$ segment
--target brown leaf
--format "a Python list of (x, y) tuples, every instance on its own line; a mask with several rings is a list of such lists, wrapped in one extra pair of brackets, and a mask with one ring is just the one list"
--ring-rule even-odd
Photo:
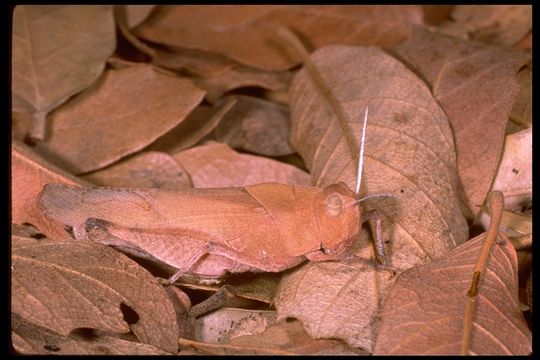
[(153, 143), (149, 148), (150, 150), (163, 151), (170, 153), (175, 153), (193, 146), (211, 133), (223, 118), (234, 105), (237, 101), (235, 97), (231, 97), (212, 106), (201, 105), (195, 108), (187, 117), (184, 121), (165, 134)]
[[(282, 321), (282, 322), (271, 325), (262, 333), (254, 335), (246, 335), (233, 338), (230, 342), (215, 344), (189, 340), (180, 338), (179, 341), (182, 346), (189, 346), (208, 354), (217, 355), (355, 355), (362, 352), (351, 348), (337, 340), (315, 340), (308, 336), (303, 328), (301, 323), (297, 321)], [(249, 317), (244, 319), (243, 327), (260, 326), (256, 318)]]
[(93, 336), (89, 338), (72, 334), (68, 336), (62, 336), (46, 328), (35, 325), (16, 314), (12, 314), (12, 320), (11, 324), (12, 334), (11, 338), (14, 349), (22, 354), (59, 355), (166, 355), (170, 354), (150, 345), (126, 340), (101, 334)]
[(106, 59), (114, 50), (116, 43), (112, 7), (108, 5), (98, 6), (52, 6), (20, 5), (15, 8), (13, 15), (12, 78), (12, 110), (23, 112), (32, 113), (36, 122), (33, 134), (37, 139), (43, 139), (45, 132), (45, 117), (52, 110), (64, 102), (71, 96), (86, 88), (96, 80), (103, 71)]
[(532, 5), (456, 5), (451, 15), (452, 20), (441, 25), (440, 30), (445, 33), (454, 36), (460, 36), (464, 38), (508, 47), (514, 45), (521, 39), (531, 30), (532, 22)]
[(43, 186), (48, 183), (59, 183), (71, 185), (89, 185), (89, 184), (48, 163), (38, 155), (21, 143), (14, 141), (11, 148), (11, 172), (12, 176), (11, 187), (11, 212), (12, 222), (18, 224), (29, 223), (35, 226), (51, 239), (66, 240), (71, 239), (64, 229), (63, 224), (44, 218), (35, 201), (36, 197), (41, 191)]
[[(14, 238), (12, 242), (12, 311), (31, 322), (66, 336), (75, 328), (93, 328), (105, 331), (126, 333), (131, 329), (141, 341), (169, 352), (176, 352), (177, 346), (178, 327), (174, 311), (163, 289), (154, 277), (132, 260), (112, 249), (95, 243), (67, 241), (39, 241)], [(136, 314), (137, 320), (129, 326), (124, 319), (124, 311)]]
[[(385, 302), (381, 317), (381, 324), (375, 348), (375, 355), (405, 354), (426, 355), (459, 354), (463, 330), (465, 307), (468, 301), (467, 292), (471, 283), (471, 276), (485, 237), (481, 235), (450, 252), (445, 258), (426, 265), (410, 269), (400, 275)], [(517, 268), (516, 253), (510, 243), (503, 241), (493, 247), (487, 268), (480, 279), (471, 347), (471, 353), (482, 355), (525, 355), (531, 352), (531, 334), (523, 318), (518, 299)]]
[(316, 51), (311, 58), (330, 87), (337, 102), (342, 106), (348, 119), (344, 130), (327, 101), (306, 71), (302, 69), (295, 78), (290, 90), (290, 99), (292, 130), (291, 143), (304, 159), (317, 187), (344, 181), (351, 190), (355, 188), (357, 173), (354, 155), (358, 154), (357, 148), (351, 150), (346, 137), (346, 131), (353, 134), (356, 145), (360, 143), (364, 113), (369, 104), (369, 118), (366, 134), (364, 174), (362, 179), (366, 190), (365, 195), (385, 193), (395, 194), (396, 198), (372, 201), (383, 220), (383, 239), (389, 240), (390, 262), (394, 267), (405, 268), (443, 256), (449, 250), (467, 239), (467, 226), (459, 208), (456, 192), (457, 182), (452, 134), (446, 116), (422, 81), (396, 60), (378, 49), (357, 47), (331, 46)]
[(157, 8), (156, 13), (143, 24), (135, 29), (135, 33), (144, 39), (166, 45), (217, 52), (244, 64), (266, 70), (279, 71), (286, 70), (299, 63), (299, 59), (293, 56), (278, 44), (275, 37), (275, 31), (280, 25), (293, 28), (317, 48), (337, 42), (347, 44), (389, 46), (403, 41), (408, 35), (411, 24), (420, 24), (422, 20), (422, 9), (417, 6), (294, 6), (259, 5), (243, 6), (234, 5), (209, 7), (193, 5), (191, 6), (170, 6)]
[(239, 154), (224, 144), (216, 143), (209, 143), (205, 145), (196, 147), (174, 154), (174, 158), (182, 164), (191, 177), (194, 187), (235, 187), (267, 182), (274, 182), (290, 184), (308, 185), (310, 181), (309, 174), (291, 165), (267, 158), (244, 154)]
[(162, 152), (149, 151), (141, 153), (101, 170), (82, 176), (82, 178), (99, 186), (121, 187), (134, 188), (160, 188), (174, 190), (186, 189), (191, 187), (191, 182), (189, 176), (179, 163), (171, 156)]
[(164, 75), (153, 70), (151, 66), (141, 65), (118, 70), (108, 70), (101, 79), (88, 89), (51, 114), (51, 136), (46, 142), (38, 144), (37, 149), (69, 171), (76, 173), (88, 172), (106, 166), (127, 155), (143, 148), (185, 119), (189, 113), (202, 99), (204, 92), (197, 88), (189, 79)]
[(218, 140), (225, 143), (234, 148), (240, 148), (255, 153), (268, 156), (281, 156), (295, 153), (288, 143), (289, 133), (289, 113), (288, 108), (270, 101), (248, 96), (236, 96), (237, 102), (232, 108), (224, 117), (215, 130), (215, 135)]
[(459, 175), (466, 193), (464, 202), (472, 213), (476, 214), (478, 207), (482, 204), (494, 177), (504, 138), (504, 132), (509, 114), (519, 90), (515, 77), (518, 69), (528, 61), (529, 56), (521, 52), (513, 52), (503, 49), (448, 37), (417, 28), (407, 42), (395, 48), (397, 54), (425, 79), (430, 86), (435, 97), (444, 109), (451, 124), (456, 142), (457, 160)]

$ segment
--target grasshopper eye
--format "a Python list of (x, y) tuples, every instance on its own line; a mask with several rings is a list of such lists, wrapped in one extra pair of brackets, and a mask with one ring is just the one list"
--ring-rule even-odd
[(327, 198), (325, 202), (325, 211), (328, 216), (332, 217), (336, 217), (340, 215), (342, 210), (343, 204), (343, 203), (340, 196), (339, 195), (334, 193)]

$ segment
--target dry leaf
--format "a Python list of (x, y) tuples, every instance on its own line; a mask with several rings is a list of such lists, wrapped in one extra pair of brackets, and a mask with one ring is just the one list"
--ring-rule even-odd
[(12, 314), (11, 324), (12, 334), (11, 338), (14, 349), (20, 353), (26, 355), (32, 354), (49, 355), (170, 355), (170, 354), (150, 345), (126, 340), (101, 334), (87, 338), (73, 334), (69, 336), (62, 336), (46, 328), (35, 325), (16, 314)]
[(530, 127), (532, 126), (532, 72), (530, 68), (526, 67), (519, 72), (517, 76), (517, 80), (520, 86), (520, 91), (510, 113), (510, 119), (515, 122), (523, 126)]
[[(67, 241), (39, 241), (14, 238), (12, 242), (12, 311), (30, 322), (54, 331), (66, 337), (76, 328), (93, 328), (109, 332), (126, 333), (131, 329), (141, 341), (169, 352), (177, 352), (178, 326), (173, 308), (163, 289), (152, 275), (132, 260), (112, 249), (95, 243)], [(126, 311), (135, 314), (137, 321), (128, 326), (122, 314)]]
[(181, 338), (179, 341), (182, 346), (191, 347), (208, 354), (217, 355), (356, 355), (363, 352), (352, 349), (340, 341), (336, 340), (314, 340), (304, 331), (301, 323), (297, 321), (283, 321), (268, 327), (263, 333), (255, 335), (247, 335), (235, 338), (226, 344), (216, 344), (193, 341)]
[(191, 182), (189, 176), (179, 163), (171, 156), (162, 152), (149, 151), (141, 153), (101, 170), (82, 176), (82, 178), (99, 186), (121, 187), (134, 188), (159, 188), (172, 190), (176, 189), (178, 190), (191, 188)]
[(291, 165), (267, 158), (244, 154), (239, 154), (224, 144), (214, 143), (209, 143), (205, 145), (196, 147), (174, 154), (174, 158), (182, 164), (191, 177), (194, 187), (234, 187), (243, 186), (265, 182), (275, 182), (289, 184), (309, 185), (310, 179), (309, 174)]
[(13, 19), (12, 67), (12, 110), (33, 114), (36, 124), (33, 135), (39, 139), (43, 139), (45, 132), (45, 118), (48, 113), (72, 96), (92, 84), (102, 73), (107, 58), (114, 50), (116, 43), (112, 7), (108, 5), (96, 6), (57, 6), (20, 5), (14, 8)]
[(435, 97), (444, 109), (451, 124), (456, 142), (457, 161), (460, 178), (467, 196), (463, 201), (472, 213), (470, 217), (477, 213), (488, 191), (494, 177), (501, 152), (507, 120), (519, 90), (515, 76), (518, 69), (528, 61), (529, 55), (522, 52), (512, 52), (504, 49), (456, 39), (417, 28), (407, 42), (395, 48), (398, 55), (425, 79), (430, 86)]
[(440, 31), (447, 34), (477, 41), (482, 41), (487, 43), (509, 47), (515, 44), (527, 34), (531, 30), (532, 22), (532, 5), (457, 5), (452, 12), (451, 17), (454, 21), (445, 23), (440, 26)]
[(295, 153), (288, 143), (289, 131), (289, 112), (287, 107), (265, 100), (253, 97), (245, 96), (236, 96), (237, 102), (232, 108), (224, 117), (215, 130), (215, 135), (218, 140), (225, 143), (234, 148), (240, 148), (255, 153), (268, 156), (281, 156)]
[[(465, 308), (468, 301), (467, 292), (471, 283), (471, 276), (485, 237), (481, 235), (455, 249), (443, 259), (426, 265), (410, 269), (400, 275), (385, 302), (381, 317), (381, 324), (375, 348), (375, 355), (405, 354), (426, 355), (459, 354), (462, 339)], [(492, 248), (486, 271), (482, 273), (479, 285), (471, 347), (471, 353), (482, 355), (525, 355), (531, 352), (531, 334), (521, 312), (518, 298), (517, 265), (516, 254), (511, 244), (502, 240)]]
[[(396, 198), (372, 201), (383, 218), (383, 239), (389, 240), (390, 262), (394, 267), (405, 268), (443, 256), (447, 251), (466, 240), (468, 230), (457, 200), (456, 190), (457, 182), (453, 141), (447, 118), (423, 82), (404, 66), (379, 49), (341, 46), (329, 46), (315, 52), (311, 57), (348, 118), (345, 130), (353, 135), (357, 145), (360, 141), (364, 112), (369, 104), (369, 120), (366, 133), (364, 174), (365, 195), (384, 193), (395, 194)], [(292, 130), (291, 143), (304, 159), (317, 186), (324, 186), (342, 181), (354, 190), (357, 176), (356, 162), (357, 146), (351, 151), (346, 134), (329, 104), (306, 71), (302, 70), (296, 76), (290, 89)]]
[(44, 218), (41, 212), (37, 207), (35, 200), (45, 184), (52, 182), (73, 185), (90, 185), (83, 180), (76, 178), (60, 169), (48, 163), (38, 155), (21, 143), (14, 141), (11, 146), (11, 172), (12, 176), (11, 185), (11, 221), (17, 224), (29, 223), (40, 229), (40, 231), (52, 239), (65, 240), (71, 239), (64, 229), (61, 223)]
[(155, 13), (143, 24), (135, 29), (135, 33), (144, 39), (165, 45), (211, 51), (225, 55), (234, 60), (247, 65), (265, 70), (278, 71), (286, 70), (298, 64), (299, 60), (280, 46), (275, 37), (275, 30), (280, 26), (291, 27), (309, 41), (316, 48), (337, 42), (346, 44), (387, 46), (394, 45), (404, 40), (408, 35), (411, 24), (420, 24), (422, 20), (422, 9), (417, 6), (376, 6), (372, 5), (354, 6), (302, 6), (256, 5), (244, 6), (232, 5), (210, 6), (192, 5), (188, 6), (165, 6), (157, 8)]
[(384, 270), (378, 272), (373, 265), (362, 261), (353, 263), (325, 262), (317, 263), (311, 262), (294, 271), (283, 276), (274, 301), (278, 314), (278, 321), (290, 316), (298, 319), (303, 323), (307, 333), (314, 338), (333, 338), (344, 339), (349, 345), (371, 351), (377, 328), (375, 317), (380, 310), (382, 300), (386, 294), (388, 286), (393, 282), (392, 272)]
[(175, 153), (193, 146), (211, 133), (223, 118), (227, 114), (237, 101), (233, 96), (212, 106), (201, 105), (195, 108), (187, 117), (184, 121), (154, 142), (149, 148), (150, 150), (163, 151), (171, 153)]
[(153, 70), (152, 66), (143, 65), (117, 70), (108, 70), (101, 79), (91, 87), (56, 110), (51, 115), (51, 136), (46, 142), (38, 144), (37, 150), (67, 170), (78, 174), (102, 168), (129, 154), (140, 150), (184, 120), (189, 113), (202, 99), (204, 92), (197, 88), (189, 79), (164, 75)]

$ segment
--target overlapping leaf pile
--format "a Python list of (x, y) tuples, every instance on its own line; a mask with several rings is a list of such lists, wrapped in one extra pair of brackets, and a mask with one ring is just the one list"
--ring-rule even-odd
[[(494, 247), (479, 286), (470, 352), (478, 354), (529, 354), (532, 335), (523, 315), (531, 315), (532, 116), (531, 111), (531, 6), (281, 6), (24, 6), (14, 8), (12, 67), (12, 236), (11, 240), (12, 348), (22, 354), (456, 354), (463, 334), (467, 291), (484, 236), (473, 237), (491, 222), (485, 201), (490, 190), (502, 190), (506, 203), (500, 228), (503, 238)], [(238, 188), (265, 182), (320, 188), (341, 182), (354, 189), (365, 108), (369, 108), (361, 196), (387, 194), (362, 201), (363, 213), (375, 209), (381, 217), (388, 267), (378, 267), (373, 260), (373, 234), (362, 230), (348, 257), (334, 261), (309, 261), (281, 272), (262, 272), (212, 250), (214, 244), (195, 231), (174, 236), (174, 224), (163, 220), (175, 204), (166, 194), (200, 188)], [(99, 206), (101, 220), (126, 218), (137, 231), (127, 235), (153, 241), (146, 246), (167, 254), (167, 241), (182, 241), (185, 259), (195, 257), (194, 248), (207, 251), (194, 270), (169, 287), (158, 280), (174, 273), (173, 263), (127, 250), (119, 238), (110, 247), (89, 240), (98, 223), (88, 221), (91, 206)], [(44, 186), (52, 183), (83, 187), (114, 187), (137, 199), (121, 208), (123, 194), (109, 199), (105, 188), (96, 199), (78, 194), (63, 208), (61, 197), (48, 202), (38, 201)], [(186, 204), (200, 210), (191, 217), (201, 226), (215, 227), (218, 203)], [(244, 212), (224, 227), (239, 240), (254, 224)], [(292, 249), (300, 249), (299, 224), (289, 223), (278, 231)], [(154, 220), (138, 218), (148, 212), (147, 188), (162, 195)], [(217, 282), (193, 275), (212, 272), (216, 265), (237, 271)], [(249, 243), (250, 250), (264, 249), (273, 233)], [(60, 221), (77, 211), (79, 226)], [(313, 211), (314, 205), (299, 204), (299, 211)], [(159, 226), (166, 226), (169, 235), (160, 234)], [(298, 264), (283, 254), (283, 261)]]

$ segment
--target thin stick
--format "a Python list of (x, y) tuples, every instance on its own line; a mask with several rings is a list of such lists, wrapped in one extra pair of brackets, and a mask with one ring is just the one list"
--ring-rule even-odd
[(277, 30), (277, 34), (291, 46), (298, 54), (301, 58), (304, 65), (308, 72), (315, 82), (324, 97), (332, 108), (339, 121), (354, 163), (358, 163), (355, 139), (348, 126), (349, 120), (347, 115), (333, 94), (315, 65), (311, 60), (308, 52), (296, 35), (286, 28), (282, 27)]
[(473, 329), (473, 320), (480, 278), (486, 267), (490, 252), (496, 240), (501, 220), (504, 207), (504, 198), (502, 193), (498, 191), (491, 191), (489, 200), (491, 207), (491, 222), (487, 232), (485, 238), (478, 260), (474, 269), (471, 285), (467, 293), (468, 301), (465, 312), (464, 326), (463, 335), (461, 343), (461, 355), (468, 355), (469, 353)]

